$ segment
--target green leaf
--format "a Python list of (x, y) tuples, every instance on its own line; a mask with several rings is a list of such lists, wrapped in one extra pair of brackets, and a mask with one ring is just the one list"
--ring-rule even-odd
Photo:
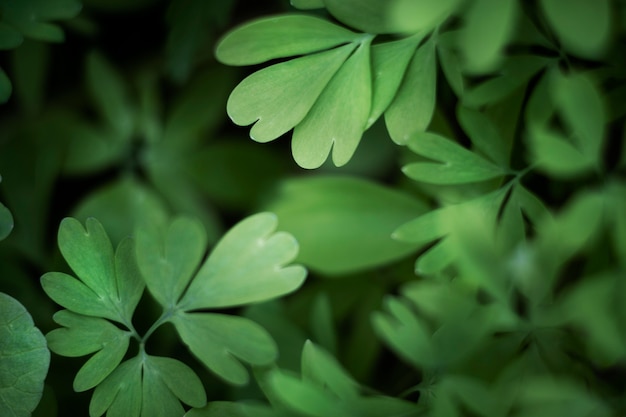
[(11, 82), (4, 70), (0, 67), (0, 104), (6, 103), (9, 99), (12, 92), (12, 87)]
[(358, 395), (358, 384), (346, 372), (340, 365), (335, 358), (309, 341), (307, 341), (302, 351), (302, 362), (301, 366), (302, 380), (314, 383), (320, 387), (328, 390), (344, 401), (356, 398)]
[(323, 348), (332, 354), (336, 354), (337, 350), (337, 339), (333, 315), (333, 311), (330, 300), (327, 294), (324, 292), (317, 295), (314, 300), (311, 310), (309, 324), (314, 341)]
[(105, 119), (109, 126), (113, 127), (121, 140), (124, 141), (129, 138), (134, 128), (133, 123), (133, 112), (129, 102), (126, 86), (121, 76), (116, 70), (103, 56), (96, 52), (92, 52), (87, 56), (86, 65), (86, 79), (87, 87), (101, 116)]
[(512, 0), (478, 0), (473, 2), (464, 15), (465, 25), (459, 34), (459, 45), (463, 52), (465, 69), (469, 72), (477, 74), (486, 73), (496, 68), (500, 62), (502, 52), (513, 33), (517, 12), (516, 2)]
[(419, 162), (411, 163), (403, 167), (403, 172), (409, 177), (415, 180), (435, 184), (461, 184), (487, 180), (505, 175), (506, 171), (454, 142), (441, 136), (431, 133), (413, 133), (408, 141), (408, 146), (413, 152), (441, 163), (425, 162)]
[(269, 334), (261, 327), (250, 320), (241, 317), (218, 314), (200, 313), (186, 313), (179, 310), (171, 319), (182, 340), (196, 357), (208, 368), (227, 382), (238, 385), (242, 385), (248, 382), (248, 373), (238, 359), (242, 360), (253, 365), (267, 365), (273, 362), (278, 354), (277, 346)]
[(587, 58), (598, 58), (605, 52), (609, 42), (611, 33), (611, 3), (607, 0), (571, 0), (565, 8), (560, 0), (540, 0), (542, 10), (563, 46), (569, 52)]
[(229, 32), (217, 43), (216, 56), (219, 61), (228, 65), (251, 65), (261, 63), (273, 59), (308, 54), (332, 48), (342, 44), (357, 41), (361, 35), (355, 33), (321, 18), (308, 15), (289, 14), (280, 16), (266, 17), (249, 22)]
[(290, 0), (290, 3), (293, 7), (304, 10), (324, 8), (324, 4), (323, 0)]
[(353, 155), (359, 143), (368, 120), (370, 112), (372, 91), (371, 90), (370, 41), (364, 41), (337, 71), (308, 113), (294, 129), (292, 141), (292, 152), (295, 160), (301, 167), (310, 169), (319, 167), (327, 158), (332, 149), (332, 161), (337, 166), (345, 165)]
[(0, 359), (0, 389), (2, 393), (0, 397), (0, 415), (16, 417), (29, 417), (41, 399), (44, 386), (44, 381), (48, 372), (50, 360), (50, 353), (47, 347), (45, 338), (34, 325), (31, 315), (18, 301), (6, 294), (0, 292)]
[(142, 405), (142, 362), (139, 356), (126, 361), (119, 366), (100, 384), (96, 387), (91, 400), (89, 408), (89, 413), (90, 417), (100, 417), (107, 411), (107, 417), (140, 417)]
[(306, 275), (306, 270), (300, 265), (288, 265), (298, 254), (298, 244), (291, 234), (283, 232), (275, 232), (278, 222), (277, 217), (270, 213), (259, 213), (243, 220), (222, 237), (196, 275), (177, 306), (184, 310), (229, 307), (268, 300), (292, 292), (302, 284)]
[(597, 161), (600, 157), (604, 137), (606, 116), (602, 96), (590, 78), (584, 74), (574, 74), (564, 75), (557, 72), (551, 80), (551, 93), (555, 106), (572, 136), (573, 141), (578, 149), (591, 160)]
[(597, 159), (595, 155), (586, 154), (580, 149), (572, 144), (566, 137), (550, 128), (541, 126), (534, 124), (530, 124), (527, 139), (531, 148), (533, 159), (540, 169), (555, 177), (567, 179), (576, 177), (588, 172), (596, 167)]
[[(13, 217), (10, 211), (0, 202), (0, 240), (5, 239), (11, 232), (13, 228), (14, 224)], [(2, 179), (0, 176), (0, 183)]]
[(422, 33), (395, 41), (381, 43), (372, 46), (371, 51), (373, 87), (372, 88), (372, 104), (367, 129), (382, 115), (394, 98), (400, 86), (410, 61), (414, 54), (418, 44), (424, 38)]
[(43, 105), (46, 88), (45, 82), (50, 67), (51, 49), (49, 45), (44, 43), (33, 41), (27, 41), (14, 51), (12, 59), (16, 97), (19, 99), (21, 106), (28, 114), (33, 115), (41, 111)]
[(68, 19), (77, 15), (81, 8), (81, 3), (74, 0), (24, 0), (17, 2), (3, 2), (1, 9), (2, 13), (2, 20), (20, 32), (25, 36), (38, 40), (54, 42), (59, 42), (64, 40), (64, 35), (62, 30), (57, 26), (48, 22), (49, 20)]
[(386, 264), (402, 258), (415, 250), (415, 246), (394, 241), (391, 237), (392, 231), (418, 214), (426, 211), (425, 205), (420, 201), (405, 194), (381, 186), (372, 182), (356, 178), (336, 176), (318, 176), (313, 178), (306, 178), (289, 180), (282, 185), (277, 196), (266, 209), (275, 212), (280, 219), (280, 228), (293, 234), (300, 244), (300, 252), (297, 259), (308, 267), (329, 275), (338, 275)]
[(268, 381), (273, 390), (284, 404), (290, 409), (300, 414), (315, 417), (326, 417), (332, 415), (338, 415), (348, 417), (354, 417), (358, 416), (355, 411), (350, 409), (345, 403), (341, 402), (331, 394), (311, 382), (305, 380), (301, 380), (296, 377), (278, 370), (274, 370), (269, 374)]
[(298, 58), (268, 67), (254, 73), (246, 78), (232, 91), (227, 104), (227, 112), (234, 123), (242, 126), (255, 123), (250, 132), (251, 138), (259, 142), (267, 142), (275, 139), (284, 134), (302, 121), (335, 73), (354, 49), (355, 45), (349, 44), (330, 50)]
[(454, 39), (454, 32), (446, 32), (439, 35), (438, 38), (437, 52), (441, 69), (450, 87), (458, 97), (462, 97), (465, 89), (465, 84), (461, 66), (461, 59), (458, 52), (456, 50)]
[(41, 283), (48, 296), (64, 307), (81, 314), (103, 317), (128, 325), (132, 320), (133, 312), (141, 297), (144, 284), (138, 271), (134, 255), (134, 243), (129, 239), (122, 240), (114, 254), (111, 244), (101, 224), (95, 219), (91, 218), (86, 221), (86, 230), (76, 219), (66, 218), (61, 223), (59, 230), (59, 247), (65, 259), (79, 279), (62, 273), (52, 272), (44, 274), (41, 279)]
[(499, 132), (496, 126), (484, 113), (461, 106), (457, 107), (457, 115), (459, 122), (477, 150), (479, 151), (497, 165), (501, 167), (507, 167), (509, 158), (510, 148), (510, 144), (507, 143)]
[(135, 233), (137, 242), (136, 247), (137, 262), (142, 275), (150, 292), (163, 307), (170, 308), (176, 304), (192, 278), (204, 256), (208, 238), (200, 221), (183, 217), (179, 217), (168, 226), (154, 222), (143, 222), (137, 229)]
[(619, 261), (623, 267), (626, 263), (626, 219), (623, 213), (626, 212), (626, 184), (618, 182), (616, 182), (609, 185), (607, 199), (607, 208), (609, 213), (611, 225), (610, 230), (614, 248)]
[(432, 342), (432, 333), (423, 320), (420, 320), (408, 306), (397, 298), (387, 297), (384, 302), (385, 313), (377, 312), (372, 317), (372, 322), (374, 329), (380, 338), (385, 342), (401, 357), (419, 369), (436, 367), (438, 363), (438, 354)]
[(21, 45), (24, 39), (21, 33), (10, 26), (0, 22), (0, 50), (7, 50), (16, 48)]
[(418, 48), (410, 63), (398, 92), (385, 112), (385, 122), (390, 135), (394, 142), (402, 145), (406, 144), (412, 134), (426, 130), (430, 123), (434, 113), (436, 100), (436, 69), (435, 46), (434, 38), (432, 38)]
[(76, 375), (73, 386), (75, 391), (80, 392), (93, 388), (103, 381), (121, 362), (129, 347), (131, 333), (120, 329), (108, 321), (104, 319), (79, 315), (67, 310), (61, 310), (54, 315), (54, 321), (65, 328), (55, 329), (46, 335), (50, 349), (59, 355), (74, 357), (95, 353), (81, 368)]

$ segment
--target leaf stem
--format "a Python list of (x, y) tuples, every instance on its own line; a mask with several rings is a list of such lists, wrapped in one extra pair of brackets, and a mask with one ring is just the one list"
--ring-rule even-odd
[(157, 328), (166, 323), (167, 323), (174, 314), (176, 310), (173, 307), (168, 309), (164, 310), (160, 317), (157, 319), (147, 331), (143, 337), (139, 340), (141, 345), (144, 345), (149, 337), (155, 332)]

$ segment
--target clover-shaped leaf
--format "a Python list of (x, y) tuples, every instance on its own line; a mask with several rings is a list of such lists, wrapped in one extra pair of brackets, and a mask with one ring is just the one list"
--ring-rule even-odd
[(13, 298), (6, 294), (0, 292), (0, 416), (29, 417), (39, 402), (42, 396), (44, 380), (47, 374), (50, 360), (50, 354), (44, 337), (34, 325), (32, 318), (23, 305)]
[(101, 224), (94, 218), (87, 219), (84, 228), (77, 219), (67, 218), (61, 222), (58, 237), (60, 250), (68, 264), (76, 274), (78, 279), (66, 274), (57, 272), (46, 273), (41, 279), (42, 285), (49, 297), (64, 307), (79, 314), (107, 318), (127, 325), (131, 322), (133, 313), (143, 291), (144, 284), (138, 271), (134, 254), (134, 243), (129, 239), (122, 240), (115, 254), (109, 239)]
[(93, 388), (105, 379), (121, 362), (128, 349), (131, 335), (130, 331), (124, 331), (105, 319), (80, 315), (67, 310), (61, 310), (54, 315), (54, 320), (63, 327), (52, 331), (46, 335), (50, 349), (57, 354), (70, 357), (76, 357), (95, 353), (82, 367), (78, 372), (74, 381), (74, 389), (78, 392)]

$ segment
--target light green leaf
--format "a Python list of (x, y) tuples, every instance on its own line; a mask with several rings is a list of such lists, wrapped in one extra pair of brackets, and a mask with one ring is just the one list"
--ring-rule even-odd
[(503, 167), (508, 167), (510, 149), (510, 145), (504, 139), (491, 119), (481, 112), (461, 106), (457, 107), (457, 115), (459, 122), (477, 150), (487, 157), (498, 166)]
[(122, 142), (126, 141), (130, 136), (133, 130), (133, 112), (129, 102), (128, 95), (125, 83), (121, 76), (116, 70), (103, 56), (96, 52), (92, 52), (87, 56), (86, 65), (86, 81), (88, 89), (100, 114), (109, 125), (114, 128)]
[(386, 343), (401, 357), (419, 369), (436, 367), (438, 363), (438, 355), (432, 342), (432, 333), (422, 319), (421, 321), (408, 306), (397, 298), (387, 297), (384, 301), (385, 312), (376, 312), (372, 317), (372, 322), (374, 329), (380, 338)]
[(455, 249), (448, 238), (444, 238), (421, 254), (415, 263), (415, 273), (419, 275), (435, 275), (443, 271), (452, 264), (456, 260), (457, 256)]
[(232, 92), (227, 103), (227, 112), (233, 122), (239, 125), (248, 125), (255, 123), (250, 132), (251, 138), (259, 142), (267, 142), (275, 139), (284, 134), (302, 121), (330, 80), (356, 46), (349, 44), (334, 49), (298, 58), (268, 67), (254, 73), (243, 80)]
[(253, 65), (277, 58), (308, 54), (332, 48), (339, 45), (356, 41), (362, 36), (321, 18), (309, 15), (288, 14), (279, 16), (266, 17), (249, 22), (227, 33), (218, 43), (216, 51), (216, 56), (219, 61), (228, 65)]
[(47, 347), (45, 338), (35, 326), (31, 316), (23, 305), (13, 298), (6, 294), (0, 292), (0, 359), (0, 392), (0, 415), (15, 417), (29, 417), (41, 399), (45, 381), (50, 361), (50, 353)]
[(112, 242), (116, 244), (132, 234), (139, 221), (148, 218), (165, 218), (167, 214), (167, 208), (164, 201), (156, 192), (134, 177), (128, 175), (115, 182), (106, 184), (101, 188), (91, 191), (87, 198), (81, 201), (73, 211), (72, 216), (83, 222), (92, 217), (96, 218), (101, 222)]
[(41, 279), (42, 285), (49, 297), (64, 307), (81, 314), (104, 317), (128, 325), (132, 320), (132, 315), (143, 291), (143, 282), (138, 272), (134, 254), (134, 243), (129, 239), (124, 240), (119, 244), (114, 256), (112, 246), (101, 224), (95, 219), (91, 218), (86, 221), (86, 230), (76, 219), (66, 218), (61, 223), (59, 230), (59, 247), (68, 264), (78, 276), (78, 280), (66, 274), (53, 272), (44, 274)]
[(140, 417), (142, 405), (142, 362), (139, 356), (126, 361), (116, 368), (101, 384), (96, 387), (91, 400), (89, 408), (89, 413), (90, 417), (100, 417), (107, 411), (107, 417)]
[(144, 222), (139, 225), (135, 233), (137, 242), (136, 247), (137, 262), (142, 275), (150, 292), (163, 307), (170, 308), (176, 304), (192, 278), (205, 254), (207, 242), (207, 236), (200, 221), (180, 216), (168, 225), (156, 222)]
[(160, 378), (174, 395), (183, 402), (193, 407), (203, 407), (206, 403), (206, 394), (201, 381), (194, 371), (189, 367), (183, 363), (177, 360), (165, 357), (148, 356), (144, 365), (145, 372), (151, 373), (153, 378)]
[(337, 166), (345, 165), (349, 161), (356, 150), (366, 126), (370, 111), (372, 93), (371, 89), (370, 42), (365, 40), (346, 61), (333, 77), (303, 120), (294, 129), (292, 141), (292, 152), (295, 160), (301, 167), (309, 169), (318, 168), (327, 158), (332, 149), (332, 161)]
[(46, 336), (50, 349), (59, 355), (71, 357), (77, 357), (95, 353), (83, 366), (76, 375), (73, 388), (77, 391), (84, 391), (94, 387), (104, 380), (121, 362), (128, 349), (131, 335), (129, 331), (123, 331), (108, 321), (104, 319), (79, 315), (67, 310), (61, 310), (54, 315), (54, 321), (64, 327), (50, 331)]
[(599, 58), (606, 50), (610, 39), (611, 29), (611, 3), (607, 0), (572, 0), (568, 2), (566, 8), (560, 0), (540, 0), (542, 10), (563, 46), (569, 52), (587, 58)]
[(349, 400), (358, 397), (358, 385), (352, 378), (340, 365), (335, 358), (309, 341), (307, 341), (302, 351), (302, 361), (301, 365), (302, 381), (311, 382), (321, 388), (328, 390), (343, 400)]
[(283, 232), (275, 232), (278, 222), (277, 217), (270, 213), (259, 213), (243, 220), (222, 237), (192, 281), (178, 305), (182, 310), (229, 307), (267, 300), (292, 292), (302, 284), (306, 275), (306, 270), (300, 265), (288, 265), (298, 254), (298, 244), (291, 234)]
[(260, 326), (248, 319), (236, 316), (202, 313), (186, 313), (179, 310), (171, 319), (182, 340), (196, 357), (208, 368), (227, 382), (238, 385), (246, 384), (249, 378), (246, 370), (238, 359), (254, 365), (267, 365), (274, 361), (278, 354), (277, 346), (269, 334)]
[(392, 232), (403, 223), (426, 211), (427, 207), (420, 201), (407, 195), (381, 186), (372, 182), (356, 178), (336, 176), (319, 176), (312, 178), (293, 179), (284, 183), (276, 197), (266, 209), (275, 212), (280, 219), (280, 228), (293, 234), (300, 244), (300, 252), (297, 259), (308, 267), (329, 275), (335, 275), (362, 270), (391, 262), (402, 258), (415, 250), (415, 245), (396, 242), (391, 237)]
[(597, 159), (596, 155), (585, 153), (579, 148), (575, 146), (565, 137), (552, 129), (534, 124), (530, 124), (528, 133), (526, 137), (530, 145), (533, 159), (540, 169), (555, 177), (567, 179), (576, 177), (586, 173), (593, 169), (597, 164)]
[(311, 382), (305, 380), (301, 380), (294, 376), (275, 369), (270, 374), (268, 378), (268, 382), (281, 401), (290, 409), (302, 415), (314, 417), (325, 417), (333, 415), (349, 417), (358, 417), (357, 413), (344, 403), (340, 401), (330, 393), (315, 385)]
[(418, 44), (423, 39), (424, 35), (420, 33), (397, 41), (385, 42), (372, 46), (371, 51), (373, 87), (372, 90), (372, 104), (368, 123), (366, 127), (369, 128), (382, 115), (394, 98), (403, 79), (407, 68), (414, 54)]
[(436, 134), (424, 132), (424, 133), (413, 133), (408, 141), (408, 146), (413, 152), (442, 163), (424, 162), (411, 163), (403, 167), (403, 172), (409, 177), (415, 180), (435, 184), (461, 184), (481, 181), (505, 175), (506, 171), (454, 142)]
[(323, 292), (315, 296), (311, 310), (309, 321), (309, 326), (314, 341), (323, 348), (332, 354), (336, 354), (337, 350), (337, 338), (332, 306), (327, 293)]
[(434, 38), (430, 38), (427, 42), (418, 48), (413, 57), (397, 94), (385, 112), (385, 122), (390, 135), (395, 143), (403, 145), (407, 143), (412, 134), (426, 130), (430, 123), (434, 113), (436, 98), (436, 69), (435, 46)]
[(462, 97), (465, 89), (465, 84), (461, 66), (461, 60), (459, 54), (455, 49), (455, 42), (453, 42), (454, 36), (453, 32), (446, 32), (438, 36), (437, 52), (441, 69), (450, 87), (458, 97)]
[(590, 160), (597, 161), (600, 157), (604, 137), (606, 116), (602, 96), (590, 78), (584, 74), (574, 74), (564, 75), (556, 72), (551, 80), (551, 93), (555, 106), (567, 127), (577, 148)]
[(12, 87), (11, 82), (4, 70), (0, 67), (0, 104), (3, 104), (7, 102), (12, 92)]
[(464, 15), (465, 25), (459, 34), (459, 43), (464, 55), (464, 66), (467, 72), (478, 74), (486, 73), (496, 68), (500, 62), (502, 52), (513, 33), (517, 13), (516, 0), (477, 0), (472, 3)]

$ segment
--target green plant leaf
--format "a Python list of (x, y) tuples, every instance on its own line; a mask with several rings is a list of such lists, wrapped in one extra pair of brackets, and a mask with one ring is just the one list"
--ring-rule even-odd
[[(13, 228), (14, 224), (13, 217), (10, 211), (0, 201), (0, 240), (4, 239), (9, 235)], [(2, 181), (2, 177), (0, 175), (0, 182)]]
[(188, 310), (229, 307), (267, 300), (292, 292), (302, 284), (306, 275), (306, 270), (300, 265), (288, 265), (298, 254), (298, 244), (291, 234), (283, 232), (275, 232), (278, 222), (277, 216), (270, 213), (260, 213), (244, 219), (223, 236), (193, 279), (187, 290), (178, 304), (179, 309)]
[(502, 52), (513, 32), (517, 13), (516, 1), (512, 0), (480, 0), (472, 2), (464, 16), (465, 25), (459, 34), (459, 45), (463, 51), (464, 61), (463, 65), (467, 72), (477, 74), (486, 73), (496, 68), (500, 62)]
[(556, 72), (551, 80), (551, 94), (556, 108), (572, 136), (572, 140), (580, 151), (590, 160), (597, 161), (600, 157), (604, 137), (606, 116), (602, 96), (590, 78), (584, 74), (573, 74), (565, 75)]
[(434, 38), (431, 37), (428, 41), (419, 47), (412, 58), (398, 92), (385, 112), (385, 122), (390, 135), (395, 143), (405, 145), (413, 133), (425, 131), (428, 127), (434, 114), (436, 98), (436, 63)]
[(91, 400), (89, 408), (89, 413), (90, 417), (100, 417), (107, 411), (107, 417), (140, 417), (142, 405), (142, 382), (141, 378), (142, 366), (142, 362), (139, 356), (137, 356), (124, 362), (119, 366), (100, 384), (96, 387)]
[(563, 46), (567, 51), (580, 56), (590, 58), (597, 58), (601, 56), (608, 46), (611, 32), (611, 3), (607, 0), (576, 0), (569, 2), (566, 8), (559, 0), (540, 0), (542, 10)]
[(341, 399), (346, 400), (353, 399), (358, 396), (358, 384), (346, 372), (339, 364), (335, 358), (308, 340), (302, 350), (302, 360), (301, 364), (302, 380), (311, 382), (319, 386), (327, 389)]
[(115, 255), (107, 235), (102, 226), (96, 219), (91, 218), (87, 220), (85, 229), (76, 219), (66, 218), (61, 222), (58, 238), (60, 250), (68, 264), (76, 274), (79, 279), (63, 273), (51, 272), (44, 274), (41, 279), (41, 283), (48, 296), (64, 307), (77, 313), (107, 318), (127, 325), (131, 322), (134, 310), (141, 297), (144, 284), (139, 273), (134, 256), (134, 243), (129, 239), (124, 240), (119, 244)]
[(49, 20), (68, 19), (77, 15), (81, 8), (81, 3), (74, 0), (53, 0), (49, 1), (41, 0), (25, 0), (18, 2), (3, 2), (0, 6), (3, 22), (10, 24), (12, 28), (16, 29), (25, 36), (38, 40), (53, 42), (59, 42), (64, 40), (64, 35), (62, 30), (58, 26), (48, 22)]
[(0, 397), (0, 414), (4, 416), (21, 417), (29, 417), (41, 399), (44, 386), (44, 381), (47, 375), (50, 361), (50, 354), (44, 337), (34, 323), (31, 316), (23, 305), (7, 294), (0, 293), (0, 358), (0, 389), (2, 393)]
[(10, 26), (0, 22), (0, 50), (7, 50), (16, 48), (21, 45), (24, 39), (21, 33)]
[(251, 65), (261, 63), (273, 59), (308, 54), (332, 48), (342, 44), (357, 41), (360, 35), (318, 17), (307, 15), (288, 14), (279, 16), (266, 17), (249, 22), (227, 33), (219, 42), (216, 49), (216, 56), (219, 61), (228, 65)]
[(499, 132), (496, 126), (487, 115), (479, 111), (461, 106), (457, 107), (457, 115), (459, 122), (477, 150), (479, 151), (497, 165), (501, 167), (507, 167), (509, 158), (510, 148), (510, 144), (507, 143)]
[(134, 128), (133, 123), (133, 109), (131, 108), (125, 83), (120, 75), (116, 70), (103, 56), (96, 52), (92, 52), (87, 56), (86, 65), (86, 81), (87, 87), (93, 99), (97, 109), (106, 122), (114, 129), (118, 136), (122, 141), (126, 141), (130, 136)]
[(199, 221), (183, 217), (179, 217), (168, 226), (154, 222), (144, 222), (135, 230), (137, 263), (146, 283), (148, 290), (163, 307), (170, 308), (176, 304), (187, 287), (203, 257), (207, 243), (207, 237), (203, 227)]
[(422, 202), (405, 194), (381, 186), (370, 181), (356, 178), (336, 176), (319, 176), (314, 178), (294, 179), (284, 182), (278, 194), (266, 209), (276, 213), (280, 220), (280, 228), (293, 234), (300, 244), (300, 251), (297, 259), (308, 267), (329, 275), (338, 275), (383, 265), (402, 258), (415, 250), (415, 245), (394, 241), (391, 237), (392, 232), (403, 223), (411, 219), (417, 214), (425, 212), (427, 208)]
[(122, 360), (128, 349), (131, 333), (120, 329), (108, 321), (100, 318), (79, 315), (67, 310), (61, 310), (54, 315), (54, 321), (64, 327), (50, 331), (46, 336), (50, 349), (59, 355), (73, 357), (96, 353), (87, 360), (76, 375), (73, 386), (75, 391), (80, 392), (93, 388), (103, 381), (109, 374), (115, 370)]
[(12, 87), (11, 82), (4, 70), (0, 67), (0, 104), (3, 104), (7, 102), (12, 92)]
[(219, 376), (232, 384), (241, 385), (248, 383), (248, 373), (238, 359), (254, 365), (267, 365), (273, 362), (278, 354), (277, 346), (269, 334), (260, 326), (248, 319), (242, 317), (208, 313), (189, 313), (178, 311), (171, 319), (182, 340), (202, 363)]
[(335, 73), (354, 49), (355, 45), (349, 44), (331, 50), (309, 55), (267, 67), (254, 73), (243, 80), (232, 92), (227, 103), (227, 112), (234, 123), (242, 126), (255, 123), (250, 132), (251, 139), (260, 142), (267, 142), (275, 139), (284, 134), (302, 121)]
[(456, 34), (453, 32), (446, 32), (438, 35), (437, 53), (439, 60), (439, 64), (444, 75), (450, 87), (458, 97), (462, 97), (465, 90), (465, 84), (462, 71), (461, 58), (456, 50), (455, 42), (454, 42)]
[(51, 50), (50, 45), (41, 42), (31, 41), (27, 41), (14, 51), (12, 59), (16, 97), (19, 99), (21, 107), (30, 115), (34, 115), (40, 112), (43, 105), (46, 86), (45, 84), (50, 65)]
[(407, 68), (414, 54), (418, 44), (423, 38), (423, 34), (419, 34), (395, 41), (380, 43), (372, 46), (371, 51), (373, 87), (372, 88), (372, 103), (369, 120), (367, 125), (368, 129), (384, 112), (388, 107), (397, 93), (405, 74)]
[(324, 4), (323, 0), (290, 0), (290, 3), (293, 7), (304, 10), (324, 8)]
[(425, 132), (425, 133), (413, 133), (408, 141), (408, 146), (413, 152), (441, 163), (425, 162), (414, 162), (403, 167), (403, 172), (409, 177), (415, 180), (436, 184), (460, 184), (481, 181), (505, 175), (506, 171), (456, 143), (439, 135)]
[(337, 166), (345, 165), (356, 151), (369, 117), (372, 97), (371, 84), (370, 41), (364, 41), (337, 71), (308, 113), (294, 129), (292, 141), (292, 152), (295, 161), (303, 168), (318, 168), (327, 158), (332, 149), (332, 161)]

